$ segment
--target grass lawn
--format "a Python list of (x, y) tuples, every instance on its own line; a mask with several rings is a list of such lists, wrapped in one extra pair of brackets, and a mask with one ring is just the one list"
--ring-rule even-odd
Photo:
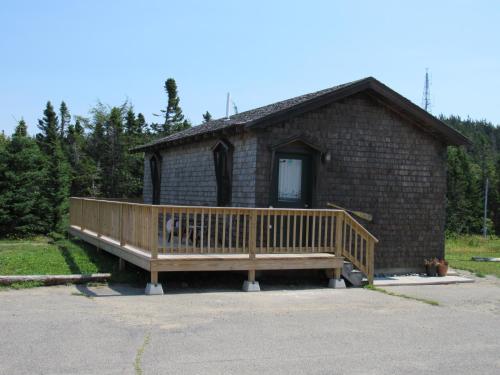
[(119, 272), (117, 258), (103, 251), (97, 252), (95, 247), (77, 239), (72, 240), (64, 239), (53, 241), (44, 237), (28, 240), (0, 240), (0, 275), (30, 275), (34, 274), (53, 275), (103, 273), (112, 273), (111, 282), (117, 282), (136, 283), (144, 281), (145, 275), (143, 271), (127, 263), (127, 270)]
[(480, 236), (462, 236), (454, 238), (449, 238), (446, 242), (446, 258), (452, 268), (467, 270), (474, 273), (479, 276), (490, 275), (494, 275), (500, 278), (500, 262), (478, 262), (470, 260), (472, 256), (491, 257), (496, 257), (500, 258), (500, 237), (492, 237), (484, 238)]

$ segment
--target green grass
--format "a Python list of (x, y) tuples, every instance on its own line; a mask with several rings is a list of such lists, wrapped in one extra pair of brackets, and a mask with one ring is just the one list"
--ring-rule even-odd
[[(119, 271), (117, 258), (103, 251), (98, 252), (95, 247), (79, 240), (73, 239), (61, 239), (54, 241), (44, 237), (27, 240), (0, 240), (0, 275), (60, 275), (73, 274), (112, 273), (111, 282), (118, 282), (138, 284), (144, 280), (144, 271), (128, 264), (126, 271)], [(39, 286), (41, 283), (15, 283), (10, 288), (15, 288)]]
[(134, 363), (134, 367), (136, 374), (137, 375), (141, 375), (143, 374), (142, 363), (142, 358), (147, 345), (149, 344), (151, 337), (151, 332), (147, 333), (144, 339), (144, 341), (140, 348), (137, 351)]
[(401, 298), (413, 300), (425, 303), (434, 306), (438, 306), (439, 302), (434, 300), (416, 297), (394, 292), (389, 291), (385, 289), (371, 285), (368, 285), (364, 287), (369, 290), (380, 292), (387, 295), (399, 297)]
[(500, 237), (489, 237), (485, 238), (481, 236), (460, 236), (446, 239), (446, 258), (452, 268), (466, 270), (474, 273), (481, 278), (487, 275), (494, 275), (500, 278), (500, 262), (478, 262), (470, 260), (473, 256), (490, 257), (496, 257), (500, 258)]

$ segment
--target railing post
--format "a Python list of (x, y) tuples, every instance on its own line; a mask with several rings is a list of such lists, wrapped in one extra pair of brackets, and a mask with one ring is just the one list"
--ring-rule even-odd
[(81, 207), (80, 214), (80, 227), (81, 231), (84, 231), (85, 228), (84, 223), (84, 199), (80, 199), (80, 209)]
[(125, 244), (123, 225), (123, 208), (124, 204), (123, 203), (119, 203), (119, 234), (120, 246), (125, 246), (126, 242)]
[[(339, 257), (343, 256), (343, 251), (342, 247), (343, 241), (343, 234), (344, 216), (344, 212), (339, 212), (337, 216), (336, 217), (336, 224), (335, 247), (335, 254), (338, 258)], [(335, 269), (334, 270), (334, 277), (336, 280), (340, 280), (342, 271), (342, 268), (337, 268)]]
[(157, 259), (158, 255), (158, 214), (157, 207), (153, 206), (151, 206), (151, 225), (150, 242), (150, 246), (151, 258), (153, 259)]
[(249, 252), (250, 266), (248, 270), (248, 278), (243, 284), (243, 290), (247, 292), (253, 292), (260, 291), (260, 287), (258, 281), (255, 280), (255, 265), (252, 260), (255, 260), (256, 254), (256, 246), (257, 240), (256, 236), (257, 232), (257, 209), (250, 209), (249, 220), (249, 229), (248, 248)]
[(249, 258), (251, 259), (255, 259), (256, 245), (256, 232), (257, 222), (257, 214), (256, 210), (251, 210), (251, 213), (249, 217), (249, 227), (250, 231), (249, 236)]
[(343, 242), (343, 234), (344, 216), (344, 212), (339, 211), (337, 215), (336, 216), (336, 221), (335, 248), (335, 255), (338, 256), (342, 256), (343, 252), (342, 246)]
[(374, 242), (371, 238), (368, 244), (368, 253), (367, 260), (368, 272), (367, 276), (369, 285), (373, 285), (374, 275)]
[[(257, 217), (257, 213), (254, 209), (250, 211), (249, 220), (249, 241), (248, 245), (249, 253), (249, 260), (255, 260), (256, 245), (257, 241), (256, 239)], [(255, 268), (251, 267), (248, 271), (248, 281), (255, 284)]]
[(100, 213), (101, 205), (99, 199), (97, 202), (97, 237), (100, 238), (101, 236), (101, 220)]

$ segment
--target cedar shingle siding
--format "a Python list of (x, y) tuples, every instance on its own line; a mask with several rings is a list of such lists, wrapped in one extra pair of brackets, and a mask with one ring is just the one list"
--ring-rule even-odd
[(257, 186), (256, 206), (267, 206), (270, 191), (271, 155), (269, 147), (295, 135), (304, 134), (317, 145), (331, 153), (331, 161), (327, 163), (318, 163), (316, 193), (313, 197), (313, 207), (325, 208), (328, 201), (344, 207), (369, 213), (374, 217), (374, 224), (362, 222), (380, 241), (376, 248), (375, 266), (377, 271), (390, 268), (414, 269), (422, 267), (424, 257), (444, 257), (444, 238), (446, 179), (446, 146), (364, 95), (353, 97), (267, 128), (259, 134)]
[[(295, 98), (232, 116), (230, 120), (219, 119), (140, 147), (135, 151), (146, 151), (144, 186), (144, 201), (150, 204), (152, 197), (149, 158), (154, 150), (162, 155), (161, 204), (196, 205), (216, 205), (217, 201), (215, 172), (212, 148), (221, 137), (233, 144), (232, 206), (266, 207), (272, 204), (273, 184), (273, 146), (279, 145), (296, 136), (314, 148), (315, 160), (312, 204), (313, 208), (326, 208), (326, 202), (373, 214), (373, 223), (360, 222), (379, 239), (375, 254), (375, 272), (423, 270), (423, 258), (444, 257), (444, 235), (446, 192), (446, 145), (468, 144), (466, 138), (411, 103), (373, 78), (363, 80)], [(332, 155), (329, 162), (321, 161), (320, 152)]]
[[(161, 194), (160, 204), (217, 206), (217, 200), (215, 169), (212, 148), (216, 142), (215, 138), (192, 144), (169, 148), (160, 152), (162, 159)], [(246, 134), (226, 138), (234, 146), (233, 161), (232, 192), (232, 206), (251, 207), (255, 206), (255, 175), (257, 139), (253, 134)], [(145, 159), (144, 190), (143, 194), (145, 203), (152, 203), (152, 191), (149, 164), (150, 153), (146, 153)]]

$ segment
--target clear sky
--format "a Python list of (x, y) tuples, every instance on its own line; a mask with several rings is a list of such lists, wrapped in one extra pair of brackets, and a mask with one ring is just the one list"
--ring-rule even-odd
[(183, 111), (194, 124), (201, 122), (203, 112), (208, 110), (216, 117), (224, 116), (226, 91), (230, 92), (240, 111), (372, 75), (416, 103), (421, 105), (425, 68), (429, 67), (432, 78), (431, 94), (434, 114), (453, 114), (500, 123), (500, 1), (290, 1), (93, 1), (41, 1), (5, 0), (0, 9), (0, 129), (10, 135), (18, 119), (24, 117), (32, 134), (48, 99), (57, 105), (65, 99), (72, 114), (85, 115), (98, 100), (116, 106), (128, 98), (137, 112), (143, 112), (149, 122), (156, 119), (151, 115), (167, 105), (162, 83), (169, 77), (177, 79)]

